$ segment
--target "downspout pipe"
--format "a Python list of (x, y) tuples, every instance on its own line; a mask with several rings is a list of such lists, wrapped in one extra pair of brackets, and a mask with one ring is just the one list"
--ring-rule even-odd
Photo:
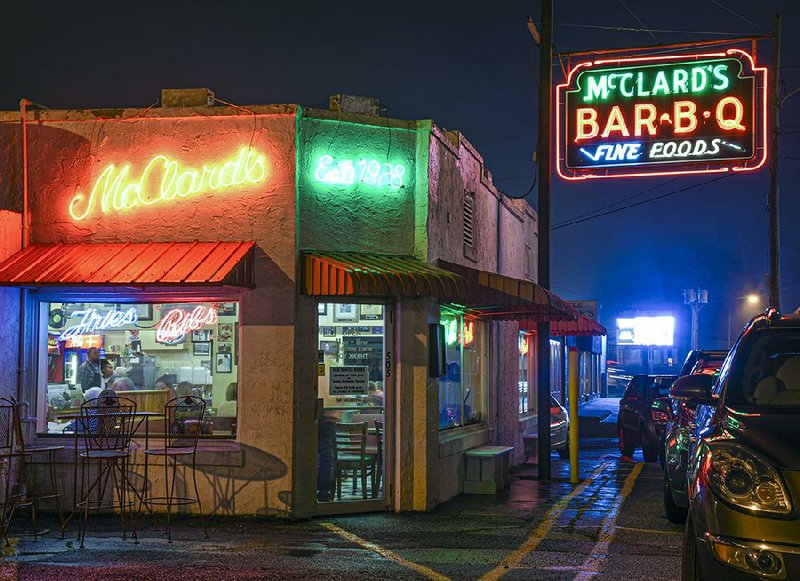
[[(28, 196), (28, 158), (27, 135), (27, 107), (32, 103), (23, 97), (20, 102), (22, 158), (23, 182), (22, 186), (23, 194), (21, 213), (21, 249), (26, 248), (29, 243), (30, 234), (29, 229)], [(26, 315), (26, 290), (21, 287), (19, 291), (19, 323), (18, 346), (18, 371), (17, 392), (16, 396), (18, 401), (25, 401), (24, 392), (26, 368), (25, 353), (25, 331), (27, 326)], [(29, 405), (26, 414), (30, 414), (31, 410)]]

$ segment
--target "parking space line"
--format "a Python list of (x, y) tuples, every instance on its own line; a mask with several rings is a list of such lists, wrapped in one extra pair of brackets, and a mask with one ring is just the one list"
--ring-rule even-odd
[(618, 525), (614, 527), (619, 530), (634, 532), (639, 533), (657, 534), (676, 535), (682, 536), (684, 531), (674, 530), (667, 530), (647, 529), (641, 528), (620, 526)]
[(423, 565), (405, 559), (396, 553), (379, 545), (366, 540), (331, 523), (327, 522), (321, 522), (320, 525), (326, 528), (342, 538), (360, 546), (383, 557), (415, 571), (427, 578), (436, 581), (451, 581), (449, 578)]
[(608, 463), (604, 461), (592, 472), (590, 476), (569, 493), (561, 498), (550, 508), (534, 531), (528, 536), (524, 543), (513, 552), (496, 567), (481, 577), (481, 581), (495, 581), (504, 575), (511, 569), (519, 564), (525, 556), (534, 551), (555, 525), (559, 517), (564, 511), (571, 500), (583, 492), (588, 485), (604, 470)]
[(609, 547), (614, 537), (616, 522), (621, 507), (624, 501), (631, 492), (637, 477), (645, 464), (637, 463), (625, 480), (622, 488), (615, 498), (608, 515), (603, 519), (598, 537), (591, 553), (585, 560), (580, 568), (580, 572), (575, 576), (574, 581), (585, 581), (600, 573), (603, 563), (607, 556)]

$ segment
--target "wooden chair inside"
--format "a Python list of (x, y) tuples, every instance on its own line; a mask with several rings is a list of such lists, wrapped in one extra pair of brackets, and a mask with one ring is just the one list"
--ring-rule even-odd
[(352, 490), (356, 493), (356, 478), (360, 477), (362, 498), (367, 499), (367, 485), (368, 465), (371, 461), (368, 457), (366, 450), (368, 424), (364, 422), (354, 423), (342, 423), (336, 423), (334, 454), (334, 469), (337, 499), (341, 500), (342, 480), (347, 477), (348, 473), (352, 474), (354, 485)]

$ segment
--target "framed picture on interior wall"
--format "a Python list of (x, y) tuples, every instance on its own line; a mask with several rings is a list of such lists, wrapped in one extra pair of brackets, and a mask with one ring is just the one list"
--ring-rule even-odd
[(217, 310), (219, 316), (235, 316), (237, 304), (234, 301), (229, 303), (217, 303)]
[(319, 316), (323, 316), (327, 315), (327, 308), (328, 304), (323, 302), (319, 302), (317, 306), (318, 306), (318, 314)]
[(322, 326), (321, 328), (321, 332), (322, 336), (329, 337), (335, 337), (336, 335), (336, 327), (332, 326)]
[(334, 303), (334, 310), (333, 317), (335, 322), (349, 322), (358, 321), (359, 305), (353, 304)]
[(239, 323), (234, 323), (234, 327), (233, 342), (232, 349), (234, 357), (234, 365), (238, 365), (238, 352), (239, 334), (240, 330), (239, 327)]
[(201, 360), (200, 362), (200, 366), (210, 371), (212, 370), (211, 364), (211, 360)]
[(228, 342), (219, 342), (217, 345), (217, 352), (220, 353), (224, 353), (231, 354), (232, 352), (232, 343)]
[(383, 305), (375, 305), (371, 304), (369, 305), (360, 305), (360, 320), (383, 320)]
[(218, 329), (217, 340), (223, 342), (228, 342), (232, 340), (234, 335), (234, 323), (218, 323)]
[(220, 353), (222, 352), (216, 354), (216, 373), (232, 373), (232, 357), (230, 353)]
[(153, 321), (153, 304), (134, 304), (136, 310), (138, 321)]
[(210, 356), (211, 352), (211, 342), (209, 341), (207, 342), (193, 342), (193, 356)]
[(192, 342), (207, 342), (212, 340), (212, 329), (201, 329), (199, 330), (192, 330)]

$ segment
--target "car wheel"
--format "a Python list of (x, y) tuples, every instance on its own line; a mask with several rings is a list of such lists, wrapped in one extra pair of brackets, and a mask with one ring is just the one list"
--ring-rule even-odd
[(665, 473), (664, 482), (664, 508), (667, 519), (671, 522), (676, 523), (684, 523), (687, 517), (688, 509), (677, 505), (672, 497), (671, 488), (668, 478)]
[(642, 435), (642, 451), (645, 462), (658, 462), (658, 440), (655, 440), (647, 435), (647, 430), (643, 427), (639, 430)]
[(683, 542), (681, 577), (681, 581), (701, 581), (704, 579), (697, 556), (697, 543), (692, 518), (687, 518)]
[(627, 436), (622, 426), (618, 425), (619, 448), (622, 456), (632, 456), (634, 452), (635, 448), (634, 442)]

